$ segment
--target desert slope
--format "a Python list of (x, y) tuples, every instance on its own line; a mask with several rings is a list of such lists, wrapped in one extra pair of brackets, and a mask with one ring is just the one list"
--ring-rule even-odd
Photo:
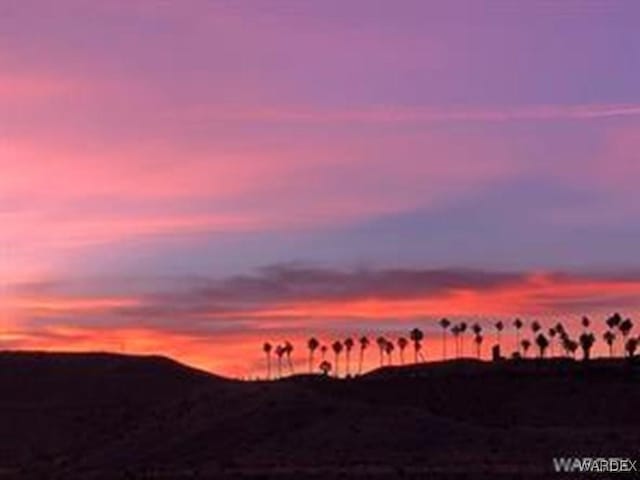
[(357, 379), (340, 381), (326, 378), (302, 376), (276, 382), (244, 383), (216, 377), (160, 357), (133, 357), (105, 354), (0, 353), (0, 466), (1, 478), (315, 478), (468, 478), (491, 478), (498, 473), (515, 478), (543, 478), (551, 472), (551, 457), (563, 455), (636, 455), (632, 448), (640, 444), (638, 407), (640, 396), (637, 369), (623, 362), (597, 361), (588, 366), (568, 361), (503, 363), (497, 365), (466, 361), (382, 369)]

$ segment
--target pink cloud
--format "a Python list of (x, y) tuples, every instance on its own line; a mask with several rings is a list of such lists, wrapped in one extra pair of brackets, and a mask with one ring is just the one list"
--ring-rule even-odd
[(346, 123), (384, 124), (393, 123), (428, 123), (471, 122), (489, 123), (500, 122), (575, 120), (590, 120), (623, 117), (640, 117), (640, 104), (605, 104), (559, 105), (536, 105), (496, 108), (487, 107), (483, 108), (453, 107), (442, 108), (424, 107), (399, 107), (394, 105), (363, 108), (355, 106), (348, 109), (266, 107), (259, 107), (248, 109), (194, 107), (189, 111), (184, 113), (185, 117), (203, 120), (216, 118), (225, 120), (277, 122), (341, 124)]
[[(571, 274), (536, 272), (502, 272), (459, 270), (402, 270), (352, 271), (297, 266), (265, 269), (262, 273), (219, 280), (193, 279), (174, 279), (175, 290), (136, 294), (135, 289), (146, 284), (113, 279), (110, 288), (87, 280), (73, 284), (51, 282), (12, 289), (3, 306), (12, 308), (12, 315), (4, 317), (0, 343), (15, 348), (82, 350), (113, 350), (134, 353), (163, 353), (204, 368), (231, 375), (257, 374), (261, 363), (260, 345), (264, 341), (294, 340), (296, 345), (297, 368), (305, 368), (304, 342), (308, 336), (315, 335), (326, 341), (351, 335), (405, 335), (414, 326), (420, 326), (427, 334), (427, 359), (438, 359), (440, 334), (436, 321), (443, 316), (458, 320), (483, 323), (489, 344), (494, 320), (503, 318), (509, 325), (514, 316), (542, 321), (547, 328), (561, 320), (574, 336), (582, 330), (578, 321), (585, 313), (593, 318), (595, 332), (604, 329), (603, 319), (614, 310), (638, 314), (640, 283), (637, 275)], [(375, 367), (375, 355), (371, 356), (368, 367)], [(509, 328), (504, 341), (512, 343)], [(604, 354), (606, 349), (602, 343), (597, 352)], [(522, 336), (531, 335), (526, 328)], [(165, 279), (167, 289), (172, 284)]]

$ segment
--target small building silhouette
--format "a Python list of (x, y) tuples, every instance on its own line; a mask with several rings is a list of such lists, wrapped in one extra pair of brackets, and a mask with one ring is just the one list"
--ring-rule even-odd
[(492, 360), (494, 361), (498, 361), (502, 360), (502, 358), (499, 345), (494, 345), (492, 348)]

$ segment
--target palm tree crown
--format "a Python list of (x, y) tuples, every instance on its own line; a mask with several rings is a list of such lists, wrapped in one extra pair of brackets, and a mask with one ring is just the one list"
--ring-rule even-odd
[(536, 337), (535, 341), (539, 349), (539, 354), (540, 358), (544, 358), (544, 356), (545, 352), (549, 345), (549, 341), (543, 333), (539, 333)]
[(590, 357), (590, 352), (595, 342), (595, 336), (591, 333), (584, 332), (586, 333), (581, 334), (579, 338), (579, 342), (581, 347), (583, 351), (583, 359), (587, 361)]
[(353, 339), (349, 337), (344, 340), (344, 345), (346, 352), (346, 375), (350, 377), (350, 355), (355, 343)]
[(451, 324), (450, 319), (449, 321), (447, 318), (443, 318), (439, 320), (439, 324), (442, 329), (442, 358), (445, 359), (447, 358), (447, 352), (446, 337), (447, 337), (446, 333)]
[(614, 332), (610, 330), (607, 330), (603, 335), (603, 339), (607, 344), (609, 348), (609, 353), (610, 357), (613, 357), (613, 345), (616, 337)]
[(361, 336), (359, 340), (360, 347), (359, 366), (358, 370), (358, 374), (362, 373), (363, 364), (364, 360), (364, 354), (365, 350), (369, 347), (370, 342), (367, 336)]
[(318, 348), (320, 344), (318, 340), (314, 337), (312, 337), (308, 340), (307, 344), (309, 351), (309, 370), (310, 374), (313, 371), (314, 355), (315, 352)]
[(325, 360), (320, 363), (319, 368), (323, 374), (323, 375), (328, 376), (332, 368), (332, 367), (331, 363)]
[(523, 321), (518, 318), (516, 318), (513, 323), (514, 328), (515, 326), (516, 332), (516, 349), (519, 353), (520, 349), (520, 331), (523, 326)]
[(267, 379), (271, 379), (271, 353), (273, 348), (271, 343), (267, 342), (266, 341), (263, 345), (263, 351), (266, 355), (267, 361)]
[(339, 356), (343, 349), (343, 345), (341, 341), (335, 340), (332, 345), (332, 349), (335, 355), (335, 377), (339, 376)]
[(419, 328), (415, 328), (410, 331), (409, 338), (413, 342), (414, 346), (414, 363), (418, 363), (418, 357), (422, 355), (420, 354), (421, 348), (421, 343), (424, 338), (424, 333)]
[(627, 318), (618, 325), (618, 328), (624, 337), (626, 338), (629, 334), (633, 328), (633, 323), (631, 319)]
[(294, 374), (293, 369), (294, 371), (293, 364), (291, 358), (292, 353), (294, 349), (293, 345), (290, 341), (285, 341), (284, 344), (284, 354), (286, 355), (288, 367), (291, 374)]
[(633, 358), (638, 347), (639, 340), (636, 338), (632, 338), (628, 339), (625, 345), (625, 350), (627, 354), (630, 358)]
[(606, 323), (609, 328), (613, 330), (614, 329), (622, 322), (622, 318), (620, 314), (616, 312), (614, 314), (607, 318)]

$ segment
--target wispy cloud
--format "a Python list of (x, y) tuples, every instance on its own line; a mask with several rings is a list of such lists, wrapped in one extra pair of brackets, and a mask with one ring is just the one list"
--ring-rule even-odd
[(366, 108), (355, 106), (343, 109), (269, 107), (248, 109), (234, 109), (195, 107), (186, 112), (181, 112), (180, 117), (201, 120), (222, 120), (306, 123), (372, 123), (429, 123), (474, 122), (486, 123), (532, 121), (576, 120), (589, 120), (622, 117), (640, 117), (640, 104), (584, 104), (572, 105), (550, 104), (548, 105), (527, 105), (511, 107), (489, 107), (479, 108), (457, 107), (438, 108), (426, 107), (401, 107), (392, 105)]
[(5, 327), (0, 339), (5, 346), (17, 348), (105, 349), (138, 352), (164, 352), (198, 365), (231, 374), (251, 372), (251, 359), (259, 356), (257, 347), (263, 339), (287, 337), (301, 343), (306, 335), (344, 335), (362, 332), (403, 332), (415, 324), (425, 328), (430, 344), (438, 338), (435, 320), (442, 316), (481, 320), (520, 316), (554, 320), (561, 319), (571, 328), (576, 328), (578, 318), (584, 314), (602, 317), (617, 309), (630, 314), (640, 309), (640, 272), (602, 273), (579, 273), (475, 270), (469, 269), (343, 269), (301, 264), (283, 264), (266, 267), (250, 274), (217, 279), (203, 277), (113, 278), (39, 282), (13, 286), (5, 299), (5, 308), (11, 307), (12, 322)]
[(30, 316), (45, 323), (59, 319), (76, 324), (134, 325), (143, 323), (164, 328), (190, 331), (235, 328), (232, 324), (235, 320), (241, 327), (260, 328), (264, 319), (295, 318), (300, 322), (312, 318), (340, 322), (340, 318), (358, 317), (371, 320), (391, 317), (409, 319), (424, 315), (485, 315), (574, 313), (589, 301), (590, 308), (609, 308), (619, 303), (620, 308), (638, 307), (636, 296), (640, 291), (640, 275), (633, 273), (622, 275), (516, 271), (510, 272), (464, 269), (339, 269), (296, 264), (285, 264), (266, 267), (251, 275), (239, 275), (217, 280), (204, 277), (165, 278), (149, 279), (121, 278), (36, 283), (16, 285), (11, 290), (16, 305)]

